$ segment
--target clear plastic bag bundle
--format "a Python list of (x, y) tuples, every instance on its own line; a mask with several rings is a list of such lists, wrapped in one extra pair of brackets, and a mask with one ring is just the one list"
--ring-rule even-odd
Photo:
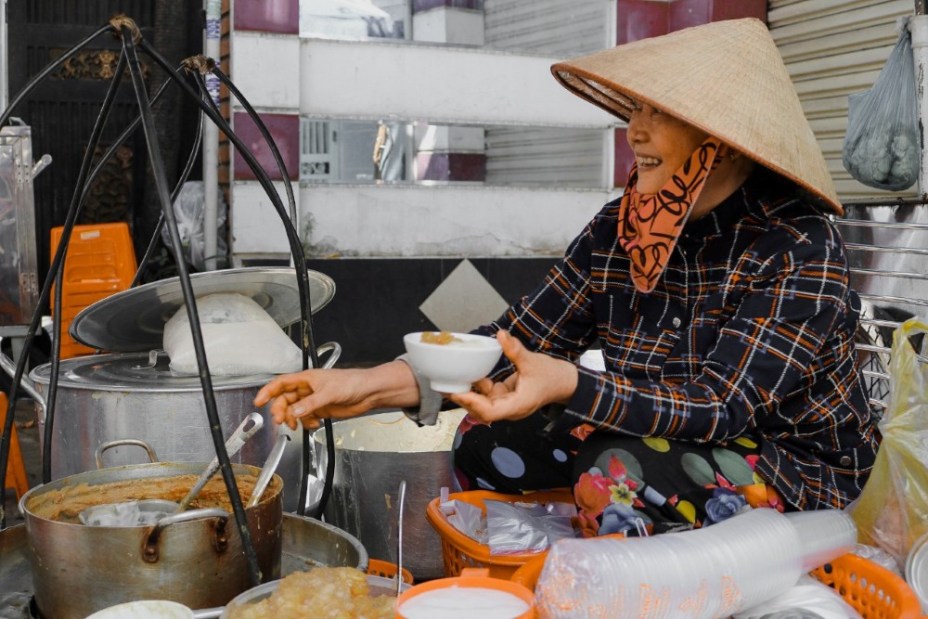
[[(197, 309), (208, 365), (213, 376), (239, 376), (296, 372), (302, 368), (302, 352), (259, 304), (249, 297), (235, 293), (217, 293), (197, 298)], [(163, 346), (170, 359), (170, 370), (177, 375), (196, 375), (199, 370), (186, 308), (182, 306), (164, 325)]]
[(542, 552), (559, 539), (578, 537), (572, 525), (572, 519), (577, 515), (573, 505), (560, 504), (516, 503), (485, 500), (487, 524), (488, 544), (491, 555)]
[(867, 186), (884, 190), (899, 191), (912, 186), (918, 179), (920, 163), (920, 147), (918, 133), (918, 117), (911, 35), (906, 21), (901, 28), (900, 37), (870, 91), (849, 95), (848, 126), (843, 148), (843, 164), (852, 177)]
[(890, 363), (890, 397), (887, 409), (879, 425), (883, 439), (872, 471), (861, 495), (847, 508), (858, 526), (860, 543), (878, 546), (893, 556), (899, 565), (904, 565), (909, 550), (922, 535), (928, 533), (928, 362), (922, 361), (912, 344), (911, 337), (928, 333), (928, 324), (910, 318), (894, 332)]
[(535, 589), (537, 609), (545, 619), (572, 619), (578, 617), (634, 617), (642, 619), (716, 619), (756, 606), (792, 588), (810, 565), (820, 565), (846, 553), (855, 543), (856, 529), (847, 513), (837, 510), (801, 513), (793, 518), (770, 508), (759, 508), (740, 513), (716, 524), (694, 530), (661, 534), (652, 537), (563, 539), (555, 543), (549, 552)]

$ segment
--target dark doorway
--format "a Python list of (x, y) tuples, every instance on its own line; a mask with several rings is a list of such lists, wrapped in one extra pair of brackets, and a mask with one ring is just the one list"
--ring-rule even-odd
[[(46, 79), (11, 114), (32, 127), (34, 158), (49, 154), (54, 162), (35, 179), (36, 239), (40, 281), (45, 278), (50, 260), (50, 228), (63, 224), (75, 190), (75, 185), (89, 137), (111, 80), (121, 48), (119, 39), (106, 32)], [(184, 58), (199, 53), (202, 23), (200, 6), (183, 0), (98, 0), (94, 2), (62, 2), (58, 0), (8, 0), (9, 47), (9, 87), (11, 102), (34, 76), (38, 74), (56, 58), (107, 23), (111, 17), (121, 12), (135, 21), (147, 41), (175, 66)], [(142, 131), (138, 130), (106, 164), (103, 172), (93, 184), (77, 223), (128, 222), (139, 258), (150, 239), (160, 211), (148, 170), (148, 157)], [(190, 148), (189, 127), (196, 122), (197, 108), (175, 87), (169, 87), (155, 107), (160, 152), (170, 183), (175, 181)], [(126, 75), (114, 103), (97, 154), (106, 150), (139, 113), (131, 83)], [(151, 59), (140, 55), (148, 91), (152, 94), (167, 77)]]

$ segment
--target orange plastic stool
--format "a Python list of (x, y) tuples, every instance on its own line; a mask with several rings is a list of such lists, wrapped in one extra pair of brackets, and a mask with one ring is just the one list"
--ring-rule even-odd
[[(138, 267), (128, 225), (123, 222), (111, 223), (74, 226), (70, 239), (63, 272), (62, 307), (59, 319), (61, 323), (61, 359), (93, 353), (93, 349), (76, 342), (67, 331), (73, 319), (82, 309), (114, 293), (128, 289)], [(63, 233), (63, 227), (59, 226), (51, 229), (51, 258), (53, 258)], [(55, 314), (54, 292), (51, 299), (52, 313)]]
[[(8, 452), (8, 461), (4, 489), (9, 488), (13, 488), (16, 493), (17, 500), (21, 498), (29, 489), (28, 481), (22, 456), (16, 428), (14, 423), (11, 435), (10, 446)], [(0, 392), (0, 424), (5, 423), (5, 419), (8, 405), (8, 399), (6, 394)]]

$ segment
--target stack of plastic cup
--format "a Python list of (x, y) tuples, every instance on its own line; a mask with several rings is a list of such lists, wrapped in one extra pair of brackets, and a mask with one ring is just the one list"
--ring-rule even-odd
[(552, 547), (536, 588), (536, 602), (542, 617), (564, 618), (577, 616), (619, 618), (625, 617), (709, 619), (729, 615), (767, 600), (794, 586), (810, 561), (825, 557), (824, 562), (847, 551), (845, 536), (834, 536), (820, 543), (809, 544), (807, 536), (813, 530), (832, 522), (844, 523), (844, 513), (834, 512), (834, 517), (815, 518), (814, 526), (807, 526), (812, 519), (803, 523), (804, 532), (801, 536), (792, 520), (772, 509), (753, 509), (717, 524), (697, 530), (645, 538), (577, 540), (571, 539), (559, 541)]
[(795, 528), (800, 539), (800, 547), (802, 551), (802, 568), (804, 572), (812, 570), (836, 558), (853, 550), (857, 542), (857, 529), (854, 521), (848, 513), (840, 510), (819, 510), (817, 511), (793, 512), (783, 514)]

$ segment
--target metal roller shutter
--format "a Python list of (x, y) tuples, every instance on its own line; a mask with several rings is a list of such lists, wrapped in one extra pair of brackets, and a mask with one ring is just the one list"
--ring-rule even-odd
[[(614, 42), (615, 0), (485, 0), (485, 42), (488, 47), (555, 58), (565, 58), (595, 52), (610, 46)], [(559, 185), (575, 187), (611, 187), (610, 166), (604, 164), (604, 154), (611, 143), (608, 131), (592, 130), (510, 127), (493, 127), (486, 130), (487, 181), (491, 183), (518, 184), (556, 181)]]
[(808, 118), (821, 145), (842, 201), (860, 199), (915, 195), (916, 186), (904, 192), (894, 193), (869, 188), (853, 179), (842, 164), (842, 149), (847, 123), (847, 98), (849, 94), (866, 90), (871, 87), (897, 39), (897, 20), (914, 12), (913, 0), (770, 0), (768, 15), (768, 24), (793, 80)]

